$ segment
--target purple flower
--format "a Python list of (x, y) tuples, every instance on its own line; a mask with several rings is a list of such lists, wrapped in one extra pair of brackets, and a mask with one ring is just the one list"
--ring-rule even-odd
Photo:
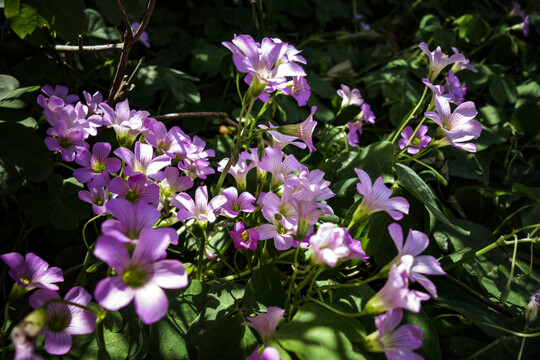
[(423, 357), (410, 351), (419, 348), (422, 344), (422, 330), (414, 325), (404, 325), (398, 328), (403, 316), (403, 312), (401, 308), (397, 308), (388, 311), (388, 312), (375, 318), (375, 324), (378, 330), (368, 335), (364, 340), (364, 344), (367, 350), (373, 352), (384, 352), (388, 360), (423, 360)]
[(208, 201), (208, 192), (206, 186), (199, 186), (195, 193), (195, 202), (187, 193), (179, 193), (176, 197), (171, 199), (170, 201), (172, 205), (178, 207), (178, 212), (177, 216), (180, 221), (185, 221), (191, 218), (195, 218), (199, 223), (204, 224), (207, 222), (214, 222), (216, 219), (215, 211), (222, 207), (227, 202), (227, 198), (221, 194)]
[(193, 179), (187, 176), (179, 177), (179, 169), (172, 167), (167, 167), (164, 171), (164, 179), (160, 183), (160, 196), (162, 201), (166, 199), (168, 200), (176, 195), (178, 193), (190, 189), (194, 185)]
[(348, 142), (351, 146), (355, 146), (359, 144), (359, 140), (358, 136), (362, 134), (362, 130), (363, 122), (361, 121), (356, 121), (354, 122), (348, 122), (348, 127), (349, 131), (348, 138)]
[(429, 128), (425, 125), (421, 125), (416, 133), (412, 139), (411, 138), (414, 132), (411, 126), (405, 127), (401, 133), (402, 138), (398, 142), (400, 149), (404, 149), (406, 145), (408, 154), (415, 154), (419, 153), (421, 148), (425, 148), (430, 142), (432, 138), (426, 135)]
[(240, 220), (235, 226), (235, 230), (229, 232), (233, 240), (234, 245), (237, 250), (246, 250), (248, 249), (253, 251), (257, 249), (257, 242), (259, 239), (259, 234), (257, 230), (253, 228), (246, 230), (244, 225)]
[(518, 30), (523, 32), (524, 36), (528, 36), (529, 34), (529, 16), (525, 16), (523, 19), (523, 22), (522, 22), (511, 27), (512, 30)]
[(109, 199), (109, 195), (104, 186), (100, 187), (96, 187), (93, 183), (93, 181), (89, 181), (86, 185), (87, 185), (89, 191), (85, 190), (79, 191), (78, 196), (79, 199), (90, 204), (92, 204), (92, 208), (95, 214), (98, 215), (106, 212), (106, 204)]
[[(63, 304), (64, 303), (47, 302), (60, 298), (57, 292), (49, 289), (40, 289), (31, 295), (29, 299), (29, 304), (36, 309), (46, 305), (47, 317), (43, 332), (45, 335), (45, 349), (49, 354), (58, 355), (66, 354), (71, 349), (72, 343), (71, 335), (77, 335), (88, 334), (94, 331), (96, 321), (96, 317), (94, 314), (76, 306)], [(91, 295), (83, 288), (78, 286), (71, 289), (64, 298), (64, 300), (81, 305), (87, 306), (91, 300)]]
[(387, 281), (383, 287), (367, 302), (362, 312), (369, 314), (378, 314), (396, 308), (403, 308), (416, 313), (420, 312), (421, 302), (431, 299), (429, 295), (415, 290), (408, 290), (408, 276), (414, 261), (413, 255), (402, 255), (400, 265), (393, 264), (390, 269)]
[[(479, 71), (471, 65), (470, 64), (470, 60), (466, 58), (463, 62), (457, 62), (453, 65), (451, 70), (453, 70), (455, 74), (456, 73), (461, 70), (466, 69), (476, 73)], [(453, 52), (456, 54), (460, 54), (460, 52), (458, 48), (452, 47)]]
[(75, 169), (73, 175), (79, 182), (86, 183), (93, 179), (94, 181), (94, 186), (99, 187), (107, 185), (110, 179), (108, 174), (118, 172), (121, 167), (121, 161), (116, 158), (107, 158), (111, 150), (111, 146), (109, 143), (99, 142), (94, 145), (91, 153), (86, 149), (82, 149), (78, 152), (75, 160), (77, 164), (83, 166), (83, 168)]
[(135, 145), (134, 153), (127, 148), (121, 147), (115, 150), (114, 154), (120, 158), (126, 163), (126, 167), (124, 168), (124, 172), (127, 176), (131, 176), (140, 173), (147, 175), (147, 176), (159, 181), (163, 179), (163, 173), (159, 171), (164, 167), (170, 165), (171, 159), (166, 155), (162, 155), (155, 157), (154, 156), (152, 145), (136, 142)]
[(233, 218), (237, 216), (241, 211), (246, 212), (254, 212), (256, 207), (252, 204), (256, 200), (254, 196), (248, 192), (244, 192), (239, 196), (236, 187), (230, 187), (222, 191), (226, 199), (226, 203), (222, 205), (220, 210), (223, 215)]
[(320, 225), (316, 234), (310, 237), (309, 241), (311, 246), (313, 260), (317, 263), (325, 263), (331, 267), (336, 266), (339, 261), (345, 261), (351, 259), (359, 259), (366, 261), (368, 257), (362, 249), (360, 241), (353, 239), (345, 228), (337, 227), (331, 223), (325, 223)]
[(59, 151), (64, 161), (74, 161), (77, 152), (88, 147), (88, 145), (84, 140), (86, 136), (86, 132), (81, 128), (75, 128), (69, 129), (65, 121), (59, 120), (54, 124), (53, 128), (49, 128), (46, 133), (51, 136), (44, 138), (45, 144), (50, 151)]
[(432, 82), (436, 79), (437, 75), (447, 66), (454, 63), (461, 62), (465, 62), (466, 58), (461, 54), (454, 54), (449, 57), (449, 56), (443, 53), (439, 45), (432, 53), (429, 49), (428, 46), (425, 42), (419, 44), (420, 49), (428, 56), (430, 62), (428, 74), (428, 79)]
[[(270, 122), (268, 126), (263, 124), (257, 125), (262, 129), (277, 129), (275, 130), (268, 130), (267, 133), (272, 136), (273, 142), (279, 146), (282, 149), (289, 144), (294, 145), (302, 149), (304, 149), (307, 147), (305, 143), (295, 140), (300, 140), (296, 137), (283, 134), (277, 131), (278, 126), (273, 125)], [(255, 164), (252, 162), (253, 166)]]
[(281, 196), (281, 197), (271, 192), (266, 193), (262, 198), (261, 204), (263, 205), (262, 211), (263, 215), (267, 221), (273, 221), (278, 215), (284, 227), (291, 229), (298, 223), (298, 216), (294, 197), (293, 196), (293, 188), (286, 185)]
[[(146, 47), (149, 48), (150, 46), (149, 37), (146, 31), (143, 31), (141, 35), (138, 40)], [(140, 23), (139, 22), (135, 22), (131, 24), (132, 31), (135, 33), (139, 29), (140, 25)]]
[(426, 112), (424, 115), (440, 126), (440, 132), (444, 133), (444, 137), (441, 141), (441, 145), (450, 145), (471, 152), (476, 152), (476, 145), (467, 142), (480, 136), (482, 130), (482, 126), (479, 122), (472, 120), (477, 114), (475, 105), (471, 100), (460, 104), (452, 113), (448, 100), (440, 96), (435, 96), (435, 103), (437, 112)]
[[(247, 183), (247, 175), (251, 169), (255, 168), (255, 162), (251, 161), (249, 165), (247, 164), (245, 156), (240, 156), (236, 164), (231, 166), (228, 173), (232, 175), (236, 182), (239, 191), (244, 191), (246, 187)], [(227, 163), (229, 159), (224, 157), (218, 164), (218, 171), (223, 172)]]
[(83, 91), (83, 95), (85, 99), (88, 109), (88, 116), (97, 115), (99, 116), (95, 119), (101, 122), (103, 113), (103, 111), (100, 107), (100, 106), (103, 102), (103, 98), (102, 94), (98, 91), (97, 91), (93, 94), (91, 94), (85, 91)]
[[(102, 234), (115, 237), (118, 241), (127, 243), (138, 239), (143, 229), (151, 229), (155, 225), (161, 214), (155, 207), (143, 202), (132, 203), (122, 198), (111, 199), (107, 204), (107, 211), (117, 219), (106, 220), (102, 225)], [(160, 228), (154, 230), (160, 230), (168, 228)]]
[(512, 1), (513, 7), (510, 13), (509, 12), (509, 16), (518, 16), (523, 18), (525, 17), (525, 13), (523, 9), (521, 7), (518, 1)]
[(55, 96), (61, 99), (67, 104), (71, 104), (80, 99), (77, 95), (69, 94), (68, 95), (69, 89), (67, 86), (56, 85), (53, 90), (52, 86), (47, 84), (42, 87), (41, 91), (46, 94), (49, 98), (53, 96)]
[(409, 203), (404, 197), (397, 197), (391, 198), (393, 191), (386, 187), (383, 182), (382, 177), (377, 178), (374, 184), (372, 184), (370, 177), (364, 170), (355, 168), (355, 171), (360, 180), (357, 184), (357, 190), (363, 197), (362, 201), (355, 213), (354, 212), (353, 218), (357, 221), (374, 213), (380, 211), (385, 211), (395, 220), (399, 220), (403, 218), (403, 214), (408, 214), (409, 210)]
[(297, 100), (298, 106), (305, 106), (311, 94), (310, 87), (306, 80), (304, 76), (293, 76), (291, 95)]
[(242, 323), (241, 325), (245, 325), (251, 327), (256, 330), (260, 335), (263, 340), (263, 342), (270, 338), (275, 331), (277, 327), (279, 321), (283, 316), (286, 311), (278, 307), (269, 306), (266, 313), (262, 313), (254, 317), (246, 318), (247, 322)]
[(458, 105), (462, 103), (466, 94), (467, 90), (466, 86), (461, 86), (460, 80), (454, 74), (452, 70), (449, 70), (448, 76), (445, 78), (446, 82), (444, 87), (447, 92), (446, 96), (449, 100), (451, 102)]
[(57, 290), (60, 288), (55, 283), (64, 281), (61, 269), (57, 267), (49, 267), (48, 263), (43, 260), (38, 256), (33, 253), (27, 253), (24, 258), (20, 253), (11, 252), (0, 256), (3, 261), (10, 267), (8, 274), (16, 283), (18, 285), (28, 291), (37, 288), (43, 288), (53, 290)]
[(293, 170), (301, 170), (304, 166), (292, 155), (286, 156), (278, 145), (274, 145), (274, 147), (267, 147), (265, 150), (265, 155), (258, 165), (261, 169), (271, 173), (272, 177), (270, 188), (273, 189), (282, 182), (289, 177)]
[(168, 309), (168, 299), (162, 288), (171, 289), (179, 289), (188, 285), (188, 279), (184, 266), (179, 260), (161, 260), (170, 242), (168, 238), (154, 232), (150, 229), (146, 229), (141, 232), (139, 240), (131, 256), (124, 245), (110, 238), (102, 236), (98, 240), (93, 254), (114, 269), (117, 275), (103, 279), (97, 284), (94, 295), (99, 304), (107, 310), (114, 311), (121, 309), (134, 300), (136, 312), (145, 324), (151, 324), (161, 319), (166, 313)]
[(283, 125), (276, 128), (277, 131), (285, 135), (292, 136), (297, 138), (303, 141), (307, 146), (310, 152), (316, 150), (313, 144), (312, 139), (312, 135), (317, 122), (313, 120), (313, 116), (317, 108), (316, 106), (312, 106), (310, 114), (306, 120), (301, 123), (297, 124), (289, 125)]
[(274, 220), (269, 224), (265, 224), (261, 225), (256, 229), (259, 233), (259, 240), (273, 239), (276, 249), (282, 251), (287, 250), (293, 246), (295, 239), (294, 241), (293, 235), (295, 234), (294, 230), (295, 226), (284, 226), (280, 221)]
[(346, 106), (352, 105), (361, 106), (364, 102), (358, 89), (355, 89), (357, 88), (351, 90), (347, 85), (342, 84), (341, 89), (337, 90), (337, 92), (338, 96), (342, 98), (341, 108), (348, 107)]
[(284, 94), (288, 94), (292, 91), (287, 87), (287, 81), (286, 77), (299, 77), (306, 75), (303, 68), (295, 62), (305, 63), (305, 59), (297, 55), (300, 52), (292, 46), (277, 39), (264, 38), (261, 43), (255, 42), (251, 36), (247, 35), (235, 36), (232, 42), (223, 42), (222, 44), (233, 53), (233, 61), (238, 71), (249, 74), (245, 77), (245, 82), (250, 85), (251, 96), (257, 97), (264, 102), (269, 102), (269, 94), (277, 90), (281, 90)]
[(160, 189), (157, 184), (147, 178), (144, 174), (136, 173), (135, 175), (129, 176), (128, 181), (120, 177), (116, 177), (111, 180), (108, 187), (110, 192), (133, 203), (142, 202), (154, 204), (158, 202)]
[(437, 291), (436, 286), (423, 274), (432, 275), (444, 275), (446, 274), (438, 262), (433, 256), (427, 255), (423, 255), (419, 256), (427, 247), (429, 243), (429, 239), (424, 233), (414, 230), (409, 231), (405, 244), (403, 242), (403, 235), (401, 225), (394, 223), (388, 226), (388, 230), (398, 250), (398, 254), (391, 264), (395, 263), (399, 265), (402, 257), (408, 255), (413, 256), (414, 260), (408, 275), (410, 281), (419, 282), (433, 297), (437, 297)]
[(158, 150), (158, 153), (163, 152), (173, 159), (175, 159), (179, 154), (179, 160), (183, 160), (186, 156), (187, 150), (191, 145), (191, 140), (179, 127), (175, 126), (168, 131), (165, 125), (161, 122), (155, 122), (150, 127), (150, 131), (145, 136), (145, 142), (151, 145)]
[(253, 352), (246, 360), (280, 360), (280, 355), (278, 350), (272, 347), (265, 347), (260, 355), (259, 356), (259, 351), (260, 345), (258, 345), (256, 349)]
[(128, 99), (116, 104), (114, 111), (107, 103), (102, 103), (100, 106), (103, 111), (103, 117), (102, 121), (104, 126), (112, 126), (115, 131), (118, 142), (122, 147), (130, 148), (139, 134), (148, 130), (149, 129), (145, 126), (151, 124), (147, 121), (149, 113), (145, 111), (130, 110)]

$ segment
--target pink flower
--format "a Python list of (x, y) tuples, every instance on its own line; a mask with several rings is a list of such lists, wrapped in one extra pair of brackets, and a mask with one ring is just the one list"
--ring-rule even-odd
[(389, 275), (386, 283), (366, 304), (363, 310), (366, 314), (378, 314), (396, 308), (403, 308), (416, 313), (420, 312), (421, 302), (431, 299), (429, 295), (415, 290), (409, 290), (408, 285), (409, 285), (408, 278), (414, 259), (412, 255), (405, 255), (401, 257), (401, 262), (399, 265), (393, 264), (390, 269)]
[(372, 184), (370, 177), (364, 170), (355, 168), (355, 171), (360, 180), (357, 184), (357, 191), (364, 196), (363, 197), (362, 201), (355, 213), (353, 218), (357, 221), (373, 213), (380, 211), (385, 211), (395, 220), (399, 220), (403, 218), (403, 214), (408, 214), (409, 208), (409, 203), (404, 197), (397, 197), (391, 198), (393, 191), (386, 187), (383, 182), (382, 177), (377, 178), (374, 184)]
[(364, 344), (367, 350), (373, 352), (384, 352), (388, 360), (423, 360), (423, 357), (410, 351), (419, 348), (422, 344), (422, 330), (414, 325), (404, 325), (398, 328), (403, 316), (403, 312), (401, 308), (397, 308), (388, 311), (388, 312), (375, 318), (375, 324), (377, 328), (375, 332), (368, 335), (364, 340)]
[(283, 125), (276, 128), (277, 131), (285, 135), (292, 136), (301, 140), (306, 144), (310, 152), (316, 150), (313, 144), (312, 139), (312, 135), (317, 122), (313, 120), (313, 116), (317, 108), (316, 106), (312, 106), (310, 114), (306, 120), (301, 123), (297, 124), (289, 125)]
[(352, 238), (345, 228), (337, 227), (331, 223), (325, 223), (320, 225), (316, 234), (310, 237), (309, 241), (311, 246), (313, 259), (317, 263), (326, 263), (329, 267), (334, 267), (341, 261), (345, 261), (351, 259), (359, 259), (366, 261), (368, 257), (362, 249), (360, 242)]
[(171, 162), (170, 157), (166, 155), (162, 155), (155, 157), (152, 146), (144, 143), (136, 142), (134, 152), (126, 148), (122, 147), (115, 150), (114, 154), (123, 160), (126, 164), (124, 171), (125, 175), (130, 176), (140, 173), (147, 175), (147, 176), (159, 181), (163, 179), (164, 175), (160, 170), (164, 167), (168, 166)]
[(137, 172), (135, 175), (129, 176), (128, 180), (118, 177), (113, 178), (110, 182), (108, 188), (110, 192), (133, 203), (142, 202), (154, 204), (158, 202), (160, 189), (156, 183), (146, 177), (146, 175)]
[(286, 311), (278, 307), (269, 306), (266, 313), (262, 313), (254, 317), (246, 318), (247, 322), (242, 323), (241, 325), (249, 326), (256, 330), (257, 330), (264, 342), (274, 333), (277, 327), (279, 321), (283, 316)]
[(420, 255), (427, 247), (429, 243), (429, 238), (422, 232), (414, 230), (409, 231), (405, 244), (403, 242), (403, 235), (401, 225), (394, 223), (388, 226), (388, 230), (395, 244), (398, 251), (398, 256), (389, 264), (401, 264), (401, 259), (405, 256), (413, 256), (413, 262), (409, 273), (408, 274), (409, 280), (419, 282), (433, 297), (437, 297), (437, 291), (436, 286), (423, 274), (430, 275), (444, 275), (446, 274), (438, 262), (433, 256), (427, 255)]
[(341, 89), (337, 90), (337, 92), (338, 96), (342, 98), (341, 108), (348, 107), (346, 106), (352, 105), (361, 106), (364, 102), (358, 89), (355, 89), (357, 88), (351, 90), (347, 85), (342, 84)]
[(230, 187), (222, 191), (227, 201), (223, 204), (220, 210), (222, 214), (228, 217), (233, 218), (238, 216), (241, 211), (246, 212), (254, 212), (256, 207), (252, 204), (255, 200), (254, 196), (248, 192), (244, 192), (239, 196), (236, 187)]
[(187, 193), (179, 193), (176, 197), (171, 199), (170, 201), (172, 205), (178, 207), (178, 212), (177, 216), (180, 221), (185, 221), (194, 217), (199, 223), (214, 222), (216, 219), (215, 211), (222, 207), (227, 202), (227, 198), (221, 194), (208, 201), (208, 191), (206, 186), (199, 186), (195, 193), (195, 202)]
[(447, 66), (454, 63), (466, 61), (465, 57), (461, 54), (454, 54), (449, 57), (449, 56), (443, 53), (439, 45), (434, 51), (430, 51), (427, 44), (424, 41), (419, 44), (420, 49), (428, 56), (430, 62), (428, 75), (429, 81), (433, 82), (439, 73)]
[(272, 347), (265, 347), (260, 355), (259, 356), (259, 351), (260, 345), (258, 345), (256, 349), (253, 352), (246, 360), (280, 360), (280, 355), (278, 350)]
[(482, 130), (482, 126), (478, 121), (472, 120), (477, 114), (475, 105), (472, 101), (468, 101), (461, 104), (452, 112), (448, 101), (445, 97), (439, 96), (435, 96), (435, 103), (437, 112), (426, 112), (425, 116), (433, 121), (440, 126), (440, 131), (445, 135), (441, 142), (442, 145), (450, 145), (471, 152), (476, 152), (476, 145), (467, 142), (479, 137)]

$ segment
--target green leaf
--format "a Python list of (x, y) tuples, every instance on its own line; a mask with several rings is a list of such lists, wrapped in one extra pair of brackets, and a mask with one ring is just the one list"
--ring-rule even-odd
[(14, 17), (19, 13), (20, 4), (20, 0), (5, 0), (4, 5), (4, 13), (7, 20), (11, 20)]
[(189, 357), (184, 339), (168, 316), (167, 316), (151, 326), (149, 335), (150, 339), (150, 353), (153, 358), (167, 360), (189, 360)]
[(459, 36), (467, 41), (476, 44), (486, 39), (490, 32), (490, 25), (482, 18), (476, 15), (466, 14), (454, 20), (454, 24), (458, 26), (458, 30)]
[(180, 104), (191, 103), (200, 103), (200, 95), (198, 90), (193, 81), (197, 81), (198, 79), (183, 72), (175, 69), (167, 69), (165, 73), (166, 75), (165, 79), (174, 97)]
[(14, 191), (18, 189), (24, 181), (36, 182), (41, 181), (47, 178), (52, 170), (53, 166), (51, 155), (45, 146), (41, 138), (37, 136), (33, 130), (17, 123), (6, 122), (0, 124), (0, 194)]
[(467, 235), (470, 233), (459, 227), (455, 226), (441, 210), (440, 208), (438, 199), (429, 186), (410, 168), (397, 162), (394, 166), (397, 173), (399, 183), (410, 193), (423, 203), (430, 212), (434, 215), (436, 219), (450, 226), (460, 233)]
[(359, 322), (352, 319), (340, 316), (318, 305), (312, 303), (308, 303), (300, 308), (290, 323), (285, 323), (275, 332), (274, 336), (285, 349), (295, 353), (301, 360), (306, 359), (312, 360), (365, 359), (363, 355), (355, 351), (352, 342), (356, 343), (362, 341), (365, 331)]
[(34, 3), (40, 15), (47, 19), (51, 27), (61, 39), (75, 43), (77, 43), (78, 35), (84, 33), (87, 28), (87, 18), (85, 12), (86, 7), (84, 1), (85, 0), (56, 0), (52, 1), (42, 0), (34, 0), (33, 5)]
[(104, 18), (100, 13), (93, 9), (85, 9), (85, 13), (87, 18), (88, 24), (86, 31), (88, 35), (96, 38), (105, 40), (110, 41), (116, 41), (120, 40), (119, 33), (112, 27), (108, 26)]
[(515, 111), (512, 117), (511, 123), (521, 132), (529, 136), (536, 136), (540, 131), (540, 122), (536, 120), (540, 111), (540, 101), (527, 101), (519, 106)]
[(271, 266), (262, 266), (261, 268), (254, 272), (247, 285), (243, 301), (243, 305), (245, 308), (257, 311), (265, 311), (268, 306), (275, 306), (283, 308), (285, 300), (285, 291), (277, 274)]
[(40, 28), (44, 25), (49, 23), (38, 13), (36, 9), (26, 4), (22, 4), (19, 11), (16, 16), (13, 17), (10, 22), (10, 25), (14, 32), (22, 39), (26, 38), (29, 34), (33, 33), (36, 28)]
[(432, 321), (423, 310), (418, 313), (413, 313), (405, 310), (404, 314), (403, 323), (414, 325), (418, 327), (422, 330), (422, 347), (415, 351), (426, 359), (435, 360), (441, 359), (441, 350), (438, 335)]

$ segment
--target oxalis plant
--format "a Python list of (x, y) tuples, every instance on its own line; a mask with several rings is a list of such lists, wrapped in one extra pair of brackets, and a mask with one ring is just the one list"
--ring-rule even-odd
[[(23, 111), (29, 98), (38, 116), (0, 122), (0, 181), (6, 239), (2, 252), (3, 318), (0, 333), (2, 359), (384, 359), (533, 359), (540, 334), (537, 318), (540, 295), (535, 247), (540, 227), (538, 152), (539, 75), (537, 67), (538, 43), (529, 42), (529, 27), (540, 19), (535, 6), (479, 3), (456, 15), (440, 12), (421, 2), (397, 5), (383, 18), (395, 25), (407, 22), (401, 13), (418, 14), (417, 39), (398, 51), (396, 38), (375, 16), (379, 8), (354, 1), (329, 10), (323, 1), (306, 2), (301, 10), (282, 10), (281, 20), (313, 15), (320, 24), (331, 25), (331, 20), (347, 18), (348, 30), (329, 30), (306, 36), (293, 45), (288, 36), (266, 36), (264, 27), (275, 14), (271, 2), (220, 4), (215, 11), (247, 17), (254, 33), (218, 34), (225, 41), (199, 46), (190, 61), (196, 70), (212, 79), (212, 61), (227, 69), (222, 79), (206, 84), (221, 93), (220, 102), (200, 95), (195, 77), (166, 66), (168, 53), (147, 53), (155, 58), (129, 62), (131, 51), (148, 51), (154, 46), (151, 18), (167, 19), (180, 5), (159, 11), (155, 0), (141, 3), (140, 11), (125, 2), (73, 2), (73, 14), (65, 16), (39, 2), (4, 1), (5, 28), (40, 49), (59, 65), (65, 82), (22, 87), (12, 75), (1, 75), (0, 108)], [(325, 70), (323, 51), (338, 51), (331, 42), (378, 41), (384, 30), (391, 41), (373, 49), (371, 62), (356, 73), (350, 59)], [(121, 52), (96, 68), (111, 86), (98, 90), (85, 73), (84, 57), (106, 58), (110, 52)], [(77, 27), (71, 16), (87, 21), (88, 30), (77, 36), (78, 45), (58, 43), (70, 33), (61, 24)], [(498, 63), (497, 53), (505, 51), (521, 60), (519, 73), (507, 59)], [(164, 111), (171, 92), (179, 113)], [(85, 44), (85, 36), (111, 41), (106, 44)], [(188, 126), (190, 117), (204, 122), (198, 131)], [(82, 79), (79, 86), (66, 86), (74, 75)], [(191, 15), (202, 17), (209, 8), (203, 6)], [(161, 99), (153, 89), (168, 84)], [(195, 111), (183, 105), (202, 103)], [(164, 42), (155, 31), (157, 47)], [(157, 102), (143, 100), (156, 95)]]

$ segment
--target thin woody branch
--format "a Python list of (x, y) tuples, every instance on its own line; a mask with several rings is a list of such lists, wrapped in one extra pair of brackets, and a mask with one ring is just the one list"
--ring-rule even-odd
[[(126, 27), (126, 31), (124, 35), (124, 44), (116, 72), (113, 81), (108, 97), (107, 102), (112, 108), (117, 103), (124, 100), (128, 95), (131, 88), (128, 84), (123, 83), (124, 76), (123, 76), (129, 57), (129, 53), (133, 44), (137, 41), (144, 31), (148, 24), (155, 5), (155, 0), (149, 0), (146, 11), (140, 26), (136, 33), (134, 35), (131, 26), (120, 1), (121, 0), (117, 0), (117, 4), (119, 8)], [(129, 88), (128, 92), (122, 91)]]
[(120, 51), (123, 49), (124, 43), (116, 43), (114, 44), (98, 45), (90, 46), (86, 46), (78, 45), (80, 46), (68, 45), (54, 45), (50, 44), (42, 45), (42, 48), (50, 49), (59, 52), (89, 53), (97, 53), (115, 51)]

